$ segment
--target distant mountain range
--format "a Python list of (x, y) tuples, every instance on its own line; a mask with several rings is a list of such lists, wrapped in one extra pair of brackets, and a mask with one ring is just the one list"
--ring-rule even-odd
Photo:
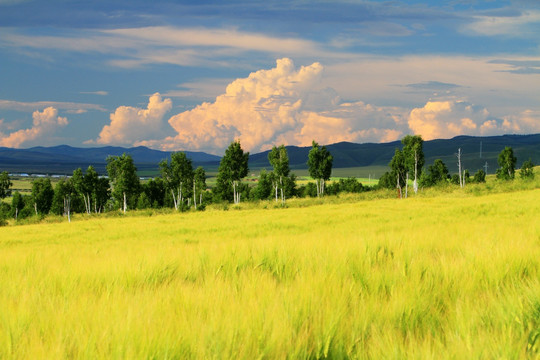
[[(170, 158), (171, 152), (160, 151), (142, 147), (125, 148), (121, 147), (111, 147), (81, 148), (62, 145), (51, 147), (36, 147), (25, 149), (0, 148), (0, 171), (32, 173), (65, 174), (71, 174), (73, 170), (80, 167), (85, 169), (92, 164), (100, 174), (106, 172), (106, 157), (111, 156), (119, 156), (125, 153), (131, 155), (139, 171), (151, 173), (157, 171), (159, 162)], [(201, 152), (193, 152), (185, 151), (186, 155), (194, 162), (195, 166), (203, 165), (218, 165), (221, 157)]]
[[(472, 172), (482, 168), (488, 162), (488, 173), (493, 173), (497, 167), (497, 156), (506, 145), (513, 148), (519, 166), (530, 157), (535, 164), (540, 164), (540, 134), (532, 135), (510, 135), (486, 137), (458, 136), (451, 139), (439, 139), (424, 142), (424, 152), (427, 166), (432, 164), (435, 159), (442, 159), (448, 167), (451, 172), (457, 171), (457, 150), (461, 148), (463, 165)], [(344, 142), (328, 145), (327, 148), (334, 157), (333, 168), (341, 168), (387, 166), (394, 155), (396, 147), (401, 149), (402, 145), (400, 141), (385, 143), (369, 143), (359, 144)], [(309, 151), (311, 147), (303, 147), (287, 146), (291, 169), (305, 169)], [(271, 169), (267, 157), (269, 151), (250, 155), (250, 167)]]
[[(116, 156), (126, 153), (132, 156), (137, 167), (141, 174), (156, 174), (161, 160), (170, 158), (171, 153), (142, 147), (127, 148), (119, 147), (81, 148), (62, 145), (53, 147), (37, 147), (25, 149), (0, 148), (0, 171), (5, 171), (21, 173), (70, 174), (78, 167), (85, 169), (90, 165), (94, 166), (98, 172), (105, 173), (106, 158), (111, 155)], [(529, 158), (536, 164), (540, 164), (540, 134), (532, 135), (510, 135), (486, 137), (460, 136), (449, 139), (424, 141), (424, 152), (426, 159), (426, 165), (432, 164), (435, 159), (440, 158), (446, 163), (451, 172), (457, 172), (457, 159), (455, 154), (460, 147), (463, 154), (462, 161), (472, 173), (488, 164), (488, 173), (493, 173), (497, 167), (497, 156), (506, 145), (512, 147), (518, 160), (518, 167)], [(396, 148), (401, 148), (401, 141), (386, 143), (371, 143), (359, 144), (344, 142), (326, 145), (334, 158), (334, 168), (382, 167), (387, 166), (394, 154)], [(287, 146), (291, 169), (305, 169), (310, 147)], [(194, 166), (202, 166), (214, 172), (219, 164), (220, 157), (202, 152), (193, 152), (185, 151), (186, 155), (193, 160)], [(250, 155), (250, 169), (272, 169), (267, 158), (268, 151)]]

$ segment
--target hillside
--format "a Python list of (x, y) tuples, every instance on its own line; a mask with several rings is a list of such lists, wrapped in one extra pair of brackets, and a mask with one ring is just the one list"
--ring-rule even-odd
[[(62, 145), (53, 147), (37, 147), (25, 149), (0, 148), (0, 171), (35, 173), (47, 173), (68, 174), (78, 167), (85, 168), (92, 164), (101, 173), (105, 172), (106, 157), (110, 155), (120, 155), (124, 152), (132, 156), (140, 172), (144, 174), (157, 174), (159, 161), (170, 157), (170, 152), (155, 150), (144, 147), (125, 148), (117, 147), (80, 148)], [(424, 151), (427, 165), (432, 164), (435, 159), (440, 158), (445, 162), (452, 173), (457, 171), (456, 149), (461, 148), (463, 154), (462, 161), (467, 169), (474, 172), (488, 164), (488, 173), (493, 173), (497, 167), (497, 156), (506, 145), (512, 147), (518, 160), (518, 167), (530, 157), (535, 164), (540, 164), (540, 134), (532, 135), (510, 135), (486, 137), (460, 136), (450, 139), (431, 140), (424, 143)], [(401, 147), (400, 141), (379, 144), (373, 143), (358, 144), (345, 142), (328, 145), (327, 147), (334, 157), (334, 168), (385, 168), (394, 154), (396, 148)], [(291, 168), (296, 170), (305, 169), (310, 147), (287, 146)], [(202, 166), (213, 171), (217, 169), (220, 157), (201, 152), (186, 152), (187, 156), (193, 160), (195, 166)], [(271, 167), (268, 161), (268, 151), (250, 155), (250, 169), (255, 170)], [(480, 147), (482, 147), (482, 153), (480, 157)]]
[[(481, 168), (488, 162), (488, 172), (493, 173), (497, 167), (497, 156), (506, 145), (512, 147), (518, 160), (518, 167), (526, 160), (531, 158), (534, 163), (540, 163), (540, 134), (532, 135), (510, 135), (487, 137), (460, 136), (449, 139), (439, 139), (424, 142), (424, 152), (426, 159), (426, 165), (432, 164), (434, 160), (440, 158), (446, 163), (451, 172), (457, 171), (457, 161), (456, 154), (459, 147), (462, 151), (462, 161), (467, 169), (474, 171)], [(377, 144), (373, 143), (358, 144), (346, 142), (333, 144), (326, 146), (334, 158), (334, 168), (342, 168), (387, 166), (394, 154), (396, 148), (401, 148), (401, 141)], [(309, 151), (311, 147), (301, 147), (287, 146), (291, 168), (296, 169), (305, 169)], [(250, 168), (271, 168), (267, 158), (269, 151), (250, 156)], [(480, 157), (480, 146), (482, 146), (482, 154)]]

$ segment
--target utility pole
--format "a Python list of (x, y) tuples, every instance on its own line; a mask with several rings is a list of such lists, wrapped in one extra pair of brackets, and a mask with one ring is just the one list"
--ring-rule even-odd
[(482, 141), (480, 141), (480, 150), (479, 157), (481, 160), (482, 156)]
[(487, 174), (488, 164), (486, 160), (486, 162), (484, 166), (486, 176)]

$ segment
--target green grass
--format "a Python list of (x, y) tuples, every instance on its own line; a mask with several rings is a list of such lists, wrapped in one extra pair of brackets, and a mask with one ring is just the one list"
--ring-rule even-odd
[(129, 216), (91, 217), (76, 215), (72, 224), (60, 218), (50, 218), (46, 224), (0, 227), (0, 359), (122, 358), (229, 358), (233, 359), (278, 358), (454, 358), (538, 358), (540, 343), (540, 194), (536, 183), (515, 182), (511, 184), (492, 183), (490, 189), (471, 186), (463, 190), (451, 187), (430, 190), (406, 200), (376, 199), (392, 194), (380, 192), (315, 199), (291, 199), (283, 209), (270, 202), (246, 204), (223, 211), (214, 206), (201, 213), (131, 212)]

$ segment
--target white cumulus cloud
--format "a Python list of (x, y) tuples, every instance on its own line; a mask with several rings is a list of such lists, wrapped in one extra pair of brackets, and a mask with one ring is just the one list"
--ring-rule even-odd
[(526, 110), (517, 115), (509, 116), (504, 117), (502, 125), (503, 129), (508, 133), (525, 134), (540, 133), (540, 111)]
[(129, 145), (136, 144), (143, 140), (160, 138), (164, 136), (163, 129), (164, 126), (163, 117), (172, 108), (172, 101), (169, 99), (163, 99), (159, 93), (154, 93), (150, 98), (146, 109), (128, 106), (121, 106), (117, 108), (115, 112), (110, 115), (110, 124), (103, 127), (97, 139), (87, 141), (86, 143)]
[(498, 126), (493, 120), (488, 119), (489, 113), (485, 108), (475, 106), (469, 103), (462, 101), (450, 101), (428, 101), (423, 108), (414, 108), (409, 114), (408, 123), (411, 130), (416, 134), (422, 135), (425, 141), (440, 138), (450, 138), (461, 134), (476, 135), (487, 133), (497, 130)]
[(20, 145), (31, 143), (35, 140), (43, 141), (43, 137), (52, 135), (59, 128), (67, 125), (68, 121), (66, 117), (62, 117), (58, 116), (58, 110), (52, 107), (48, 107), (41, 111), (34, 111), (32, 115), (33, 119), (33, 126), (28, 129), (23, 129), (12, 132), (8, 135), (0, 133), (0, 146), (18, 148), (22, 146)]
[(422, 135), (425, 140), (441, 138), (450, 138), (459, 135), (471, 135), (484, 136), (508, 134), (519, 134), (536, 133), (540, 132), (540, 111), (531, 110), (527, 110), (515, 115), (507, 115), (502, 118), (493, 118), (486, 108), (474, 105), (468, 102), (451, 100), (449, 101), (429, 101), (423, 107), (413, 109), (408, 116), (408, 124), (413, 133)]
[(180, 113), (170, 118), (169, 123), (177, 133), (162, 140), (143, 141), (138, 144), (169, 150), (187, 149), (221, 153), (234, 139), (239, 139), (243, 147), (249, 151), (262, 151), (276, 144), (297, 145), (306, 146), (315, 140), (321, 143), (329, 143), (341, 141), (388, 141), (397, 139), (408, 128), (400, 109), (381, 108), (360, 102), (340, 104), (339, 97), (333, 90), (320, 88), (323, 67), (319, 62), (296, 69), (292, 60), (285, 58), (277, 60), (275, 68), (253, 72), (246, 78), (237, 79), (228, 85), (224, 94), (218, 96), (214, 102), (206, 102), (191, 110)]

